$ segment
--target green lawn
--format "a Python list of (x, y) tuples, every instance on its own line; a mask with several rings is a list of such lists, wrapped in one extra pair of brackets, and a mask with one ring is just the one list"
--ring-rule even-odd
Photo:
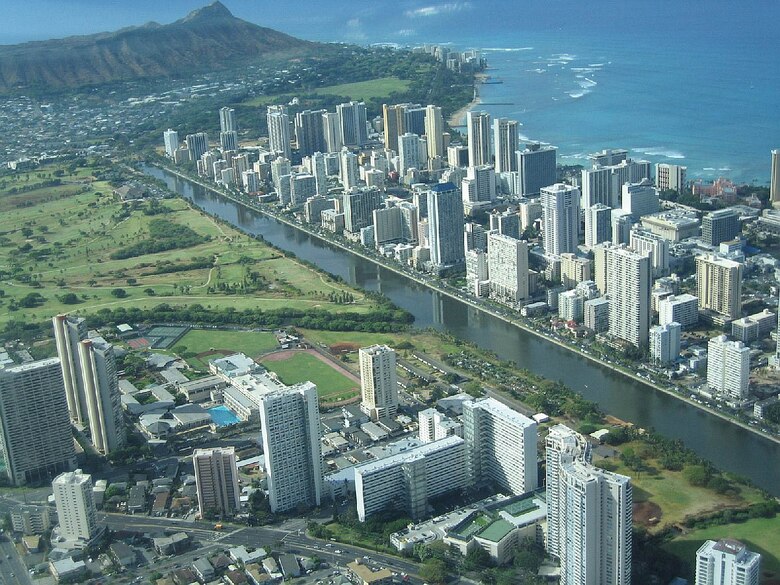
[(187, 352), (200, 353), (215, 349), (229, 350), (238, 353), (243, 353), (250, 357), (254, 357), (277, 348), (278, 344), (273, 333), (267, 332), (234, 331), (212, 330), (191, 330), (180, 340), (176, 347), (185, 346)]
[(768, 573), (780, 574), (780, 516), (770, 519), (755, 519), (742, 523), (711, 527), (693, 531), (666, 544), (664, 548), (692, 566), (696, 550), (702, 545), (705, 540), (716, 540), (724, 538), (734, 538), (744, 543), (749, 549), (762, 555), (761, 570), (765, 577), (769, 577)]
[(345, 96), (355, 100), (366, 100), (387, 97), (394, 93), (399, 93), (407, 91), (410, 85), (410, 81), (401, 79), (397, 77), (385, 77), (372, 80), (329, 86), (318, 88), (313, 92), (320, 95), (334, 95)]
[(359, 393), (359, 385), (354, 381), (310, 354), (301, 352), (294, 355), (289, 359), (282, 361), (274, 361), (260, 360), (264, 367), (276, 373), (285, 384), (292, 385), (300, 382), (311, 381), (317, 385), (319, 397), (324, 401), (332, 402), (344, 400), (354, 397)]

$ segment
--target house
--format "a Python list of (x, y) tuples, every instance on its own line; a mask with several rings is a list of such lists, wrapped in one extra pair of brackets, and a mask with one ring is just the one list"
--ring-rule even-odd
[(205, 557), (201, 557), (192, 564), (192, 569), (197, 575), (200, 581), (206, 582), (212, 579), (215, 575), (215, 571), (209, 560)]
[(244, 585), (249, 582), (246, 576), (242, 571), (236, 570), (231, 570), (226, 572), (224, 576), (224, 580), (227, 585)]
[(153, 539), (153, 544), (156, 551), (162, 555), (172, 555), (184, 551), (190, 545), (190, 540), (187, 534), (183, 532), (179, 532), (172, 535)]
[(130, 567), (136, 563), (136, 553), (134, 549), (122, 542), (116, 542), (111, 544), (109, 548), (111, 555), (118, 564), (122, 567)]
[(74, 579), (83, 574), (86, 573), (86, 566), (83, 560), (75, 561), (69, 556), (58, 561), (50, 561), (49, 566), (51, 574), (57, 582), (64, 580)]
[(285, 579), (300, 576), (301, 570), (296, 558), (295, 555), (287, 553), (278, 555), (278, 561), (283, 575)]

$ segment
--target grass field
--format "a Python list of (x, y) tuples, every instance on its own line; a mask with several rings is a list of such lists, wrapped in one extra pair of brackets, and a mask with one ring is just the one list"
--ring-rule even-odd
[(705, 540), (718, 540), (724, 538), (734, 538), (744, 543), (749, 549), (762, 555), (761, 569), (766, 578), (771, 576), (766, 574), (771, 572), (776, 579), (780, 574), (780, 516), (772, 519), (755, 519), (742, 523), (711, 527), (693, 531), (666, 544), (664, 548), (682, 560), (692, 565), (696, 550), (702, 545)]
[[(654, 473), (645, 472), (637, 473), (621, 464), (617, 467), (616, 472), (630, 476), (632, 480), (634, 502), (638, 503), (650, 501), (661, 508), (660, 522), (651, 531), (682, 522), (688, 515), (696, 515), (729, 507), (742, 506), (763, 501), (763, 495), (755, 488), (740, 486), (742, 492), (734, 497), (717, 493), (709, 489), (690, 485), (681, 472), (664, 470), (654, 459), (646, 459), (645, 463), (658, 471)], [(633, 447), (638, 453), (642, 450), (642, 444), (637, 442), (624, 444), (621, 448)], [(612, 463), (620, 463), (615, 458)]]
[[(394, 93), (402, 93), (407, 91), (411, 85), (410, 81), (390, 76), (366, 81), (349, 83), (320, 87), (311, 91), (301, 90), (302, 93), (321, 95), (332, 95), (348, 97), (353, 100), (368, 100), (374, 98), (385, 98)], [(277, 94), (256, 97), (242, 103), (243, 106), (254, 107), (268, 105), (277, 102), (279, 97), (286, 94)]]
[(290, 385), (301, 382), (310, 381), (315, 382), (321, 400), (327, 402), (335, 402), (349, 399), (359, 394), (359, 385), (355, 382), (309, 353), (295, 353), (291, 358), (281, 361), (261, 361), (264, 367), (276, 373), (284, 383)]
[[(0, 180), (0, 325), (11, 319), (42, 321), (59, 312), (83, 313), (118, 306), (149, 308), (163, 302), (173, 305), (200, 304), (208, 308), (262, 308), (294, 307), (303, 308), (321, 307), (346, 311), (367, 311), (371, 306), (359, 293), (233, 229), (192, 208), (183, 199), (166, 199), (162, 203), (165, 213), (149, 216), (147, 202), (125, 207), (113, 197), (111, 186), (92, 177), (97, 168), (79, 168), (72, 173), (64, 171), (62, 186), (31, 188), (52, 179), (51, 174), (64, 169), (52, 166), (42, 168), (39, 173), (19, 173), (3, 176)], [(123, 259), (112, 259), (111, 255), (119, 249), (149, 239), (149, 224), (156, 218), (188, 227), (207, 240), (195, 246)], [(333, 291), (350, 291), (357, 301), (348, 305), (336, 305), (327, 299)], [(30, 191), (10, 193), (30, 186)], [(30, 293), (41, 296), (31, 300)]]
[(410, 85), (410, 81), (401, 79), (397, 77), (385, 77), (372, 80), (329, 86), (318, 88), (313, 92), (320, 95), (336, 95), (349, 97), (354, 100), (368, 100), (374, 98), (382, 98), (390, 96), (393, 93), (399, 93), (407, 91)]
[[(237, 353), (243, 353), (250, 357), (254, 357), (277, 348), (278, 344), (274, 335), (268, 332), (229, 331), (217, 330), (191, 330), (182, 338), (174, 349), (181, 352), (181, 346), (186, 347), (186, 351), (197, 354), (214, 349), (228, 350)], [(190, 358), (196, 366), (202, 369), (207, 364), (207, 360), (201, 360), (197, 358)]]

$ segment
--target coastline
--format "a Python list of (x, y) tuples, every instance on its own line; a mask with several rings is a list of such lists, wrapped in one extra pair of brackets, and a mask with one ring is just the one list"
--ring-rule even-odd
[(482, 73), (475, 74), (474, 87), (474, 97), (472, 101), (457, 110), (448, 118), (447, 122), (450, 127), (454, 128), (465, 125), (466, 116), (469, 111), (477, 107), (482, 101), (479, 90), (479, 87), (489, 75)]
[(454, 291), (420, 275), (405, 271), (394, 263), (373, 256), (318, 232), (281, 214), (277, 214), (268, 209), (243, 201), (234, 195), (221, 191), (214, 187), (168, 167), (155, 163), (151, 163), (155, 166), (205, 188), (234, 202), (301, 231), (320, 240), (364, 259), (448, 297), (461, 302), (519, 328), (559, 347), (572, 352), (616, 373), (623, 375), (650, 388), (668, 395), (764, 438), (780, 445), (780, 437), (761, 432), (760, 430), (716, 410), (694, 401), (688, 397), (669, 388), (657, 384), (627, 369), (612, 363), (607, 363), (577, 347), (531, 327), (519, 320), (511, 318), (493, 307), (484, 304), (470, 297), (458, 294)]

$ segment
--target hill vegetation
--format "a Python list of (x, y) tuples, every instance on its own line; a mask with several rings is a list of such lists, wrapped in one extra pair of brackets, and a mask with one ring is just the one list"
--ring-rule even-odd
[(147, 78), (181, 76), (202, 71), (235, 67), (237, 63), (260, 57), (275, 56), (298, 56), (310, 53), (321, 45), (295, 38), (277, 31), (250, 23), (234, 17), (219, 1), (194, 11), (184, 18), (167, 25), (150, 23), (113, 32), (5, 46), (0, 46), (0, 92), (21, 91), (44, 89), (52, 90)]

